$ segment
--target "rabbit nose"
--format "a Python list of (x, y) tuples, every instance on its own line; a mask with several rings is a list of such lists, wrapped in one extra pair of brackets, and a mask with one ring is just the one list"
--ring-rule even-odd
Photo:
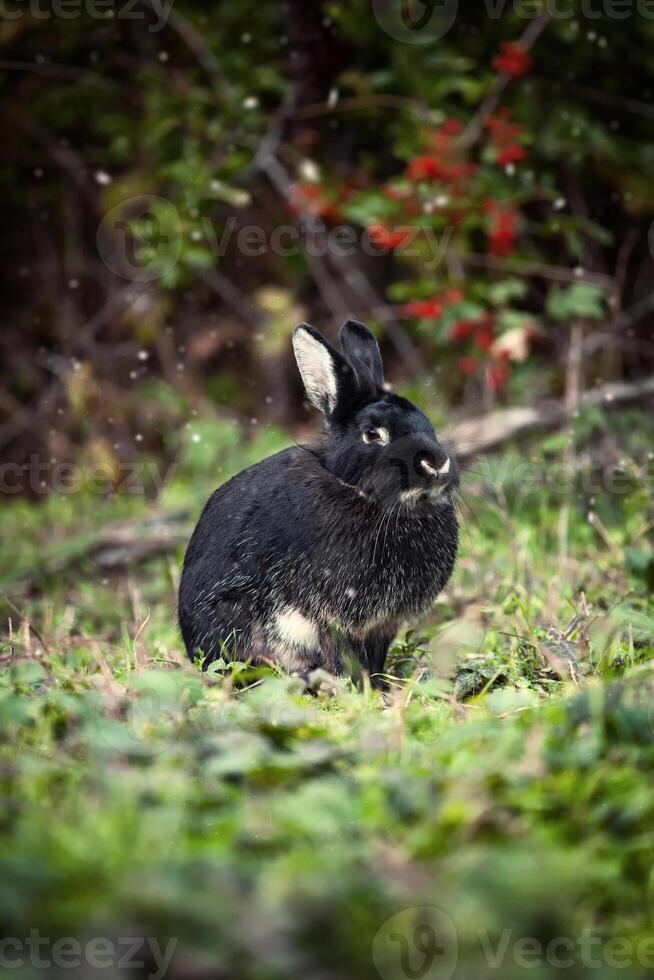
[(440, 446), (432, 450), (423, 450), (417, 453), (415, 460), (416, 472), (423, 477), (426, 476), (433, 479), (441, 479), (447, 476), (450, 470), (451, 465), (450, 458)]

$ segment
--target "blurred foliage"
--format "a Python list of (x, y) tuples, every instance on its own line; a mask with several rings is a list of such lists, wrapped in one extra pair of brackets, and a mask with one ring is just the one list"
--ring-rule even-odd
[[(179, 0), (170, 9), (149, 1), (99, 15), (94, 5), (80, 4), (64, 17), (7, 0), (0, 38), (5, 69), (0, 85), (8, 110), (0, 162), (6, 295), (2, 350), (0, 449), (23, 462), (31, 451), (66, 459), (92, 438), (121, 463), (141, 448), (166, 457), (165, 430), (214, 405), (260, 421), (289, 424), (301, 417), (301, 395), (285, 342), (289, 329), (300, 316), (332, 330), (351, 313), (371, 323), (380, 337), (392, 380), (421, 382), (437, 411), (456, 401), (467, 409), (563, 391), (571, 328), (582, 325), (582, 385), (652, 371), (652, 327), (648, 289), (654, 272), (648, 239), (654, 204), (650, 176), (654, 153), (651, 101), (653, 20), (635, 3), (628, 11), (571, 0), (562, 12), (546, 3), (453, 6), (419, 31), (397, 37), (401, 5), (390, 1), (367, 5), (292, 0), (276, 5), (214, 3), (210, 12)], [(160, 379), (177, 394), (153, 406), (151, 381)]]

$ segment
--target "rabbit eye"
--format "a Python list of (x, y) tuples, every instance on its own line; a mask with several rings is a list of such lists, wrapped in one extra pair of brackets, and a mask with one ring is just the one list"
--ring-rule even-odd
[(373, 443), (377, 443), (388, 444), (389, 439), (387, 430), (380, 428), (370, 429), (363, 432), (363, 441), (368, 444)]

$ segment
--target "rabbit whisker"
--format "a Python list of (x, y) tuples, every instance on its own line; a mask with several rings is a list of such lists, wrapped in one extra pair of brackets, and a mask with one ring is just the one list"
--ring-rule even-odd
[(385, 521), (392, 510), (395, 502), (392, 500), (382, 508), (381, 514), (376, 525), (376, 534), (373, 548), (372, 563), (374, 565), (377, 547), (381, 534), (382, 529)]

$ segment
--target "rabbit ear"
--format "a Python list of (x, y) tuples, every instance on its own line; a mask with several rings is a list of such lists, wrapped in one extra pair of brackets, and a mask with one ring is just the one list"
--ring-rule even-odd
[(372, 332), (362, 323), (349, 319), (341, 328), (339, 336), (342, 347), (347, 359), (354, 369), (358, 381), (361, 386), (366, 385), (374, 389), (383, 387), (384, 383), (383, 365), (378, 344)]
[(355, 379), (352, 369), (342, 354), (335, 350), (317, 330), (304, 322), (295, 328), (292, 340), (295, 356), (308, 398), (320, 411), (329, 416), (344, 407), (355, 387)]

